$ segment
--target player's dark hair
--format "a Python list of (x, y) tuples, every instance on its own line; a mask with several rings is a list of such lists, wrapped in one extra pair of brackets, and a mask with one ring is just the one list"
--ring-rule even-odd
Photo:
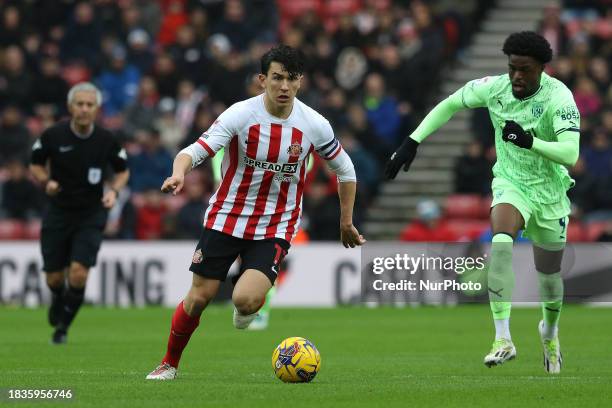
[(286, 45), (281, 44), (271, 49), (261, 57), (261, 73), (267, 75), (272, 62), (276, 62), (282, 65), (284, 69), (288, 72), (290, 80), (293, 80), (303, 73), (304, 69), (304, 54), (299, 50)]
[(550, 44), (544, 37), (533, 31), (524, 31), (511, 34), (505, 41), (502, 49), (504, 53), (509, 56), (512, 54), (522, 56), (528, 56), (533, 58), (543, 64), (545, 64), (551, 61), (553, 53)]

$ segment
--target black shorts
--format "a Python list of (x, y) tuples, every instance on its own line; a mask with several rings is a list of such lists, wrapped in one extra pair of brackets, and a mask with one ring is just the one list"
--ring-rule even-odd
[(214, 230), (205, 228), (202, 233), (192, 260), (190, 271), (206, 278), (225, 281), (231, 266), (239, 255), (241, 259), (241, 264), (239, 272), (231, 281), (235, 284), (245, 270), (250, 269), (258, 270), (265, 274), (273, 285), (276, 280), (280, 264), (290, 247), (288, 242), (280, 238), (275, 238), (260, 240), (247, 240), (239, 238)]
[(107, 211), (104, 207), (82, 210), (67, 210), (51, 205), (43, 218), (41, 233), (41, 249), (44, 263), (43, 270), (47, 272), (55, 272), (65, 269), (73, 260), (87, 267), (91, 267), (96, 264), (97, 256), (102, 241), (103, 233), (107, 218)]

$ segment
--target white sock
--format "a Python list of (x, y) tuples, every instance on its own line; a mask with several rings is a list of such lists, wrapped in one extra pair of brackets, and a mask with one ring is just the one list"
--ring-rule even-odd
[(547, 320), (543, 320), (542, 331), (542, 336), (546, 339), (553, 339), (558, 336), (558, 325), (550, 325), (545, 321)]
[(496, 333), (495, 338), (495, 340), (504, 339), (512, 340), (511, 339), (509, 324), (509, 320), (511, 319), (507, 318), (509, 319), (494, 319), (495, 329)]

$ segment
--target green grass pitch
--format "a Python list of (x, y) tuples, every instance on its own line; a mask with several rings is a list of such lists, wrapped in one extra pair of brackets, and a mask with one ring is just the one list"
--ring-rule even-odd
[[(231, 307), (209, 307), (184, 354), (177, 380), (163, 383), (144, 381), (145, 375), (155, 367), (164, 353), (172, 310), (156, 308), (120, 310), (85, 307), (77, 318), (66, 346), (49, 345), (51, 330), (46, 321), (46, 310), (0, 308), (0, 385), (4, 394), (0, 406), (34, 407), (67, 405), (74, 407), (277, 407), (496, 407), (607, 407), (612, 399), (612, 313), (610, 309), (566, 306), (562, 315), (561, 341), (565, 362), (561, 375), (552, 377), (543, 371), (537, 325), (540, 309), (514, 309), (512, 316), (513, 337), (518, 353), (517, 359), (501, 367), (487, 368), (481, 362), (492, 341), (493, 331), (487, 304), (451, 308), (397, 308), (273, 309), (270, 329), (260, 332), (236, 331), (231, 324)], [(270, 362), (272, 350), (283, 338), (301, 335), (313, 341), (322, 354), (321, 371), (311, 384), (284, 384), (275, 378)], [(76, 399), (70, 403), (42, 402), (7, 403), (5, 390), (9, 388), (72, 388)]]

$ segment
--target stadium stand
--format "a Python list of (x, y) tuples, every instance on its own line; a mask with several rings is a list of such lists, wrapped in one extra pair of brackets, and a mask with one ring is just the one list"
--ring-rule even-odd
[[(485, 168), (494, 161), (482, 123), (461, 115), (424, 146), (411, 174), (402, 182), (381, 186), (380, 171), (376, 171), (437, 97), (447, 94), (469, 79), (505, 70), (499, 59), (501, 42), (507, 31), (533, 23), (552, 42), (558, 55), (549, 70), (573, 88), (583, 116), (582, 146), (584, 167), (572, 170), (582, 187), (571, 193), (576, 207), (575, 219), (585, 223), (579, 238), (593, 240), (603, 233), (612, 208), (609, 180), (592, 168), (612, 154), (609, 140), (612, 124), (610, 77), (610, 42), (612, 19), (608, 0), (551, 4), (547, 1), (500, 1), (494, 8), (489, 1), (295, 0), (162, 0), (86, 1), (35, 0), (26, 2), (4, 1), (0, 5), (0, 192), (7, 188), (9, 162), (16, 160), (27, 162), (29, 149), (41, 132), (66, 114), (65, 89), (80, 81), (90, 80), (101, 86), (106, 100), (99, 122), (114, 130), (130, 154), (133, 177), (139, 184), (122, 193), (122, 205), (109, 217), (108, 237), (129, 239), (134, 237), (181, 238), (177, 218), (187, 203), (197, 207), (185, 194), (179, 198), (149, 197), (169, 211), (149, 211), (148, 217), (139, 216), (147, 189), (153, 187), (155, 176), (147, 175), (146, 133), (156, 135), (166, 153), (156, 155), (156, 169), (167, 167), (167, 156), (195, 140), (229, 104), (259, 92), (252, 77), (258, 72), (258, 59), (273, 43), (282, 42), (302, 48), (311, 62), (299, 97), (328, 117), (356, 164), (365, 169), (359, 177), (365, 181), (358, 198), (357, 219), (363, 221), (367, 237), (395, 239), (414, 214), (415, 205), (423, 195), (442, 203), (452, 228), (471, 238), (487, 214), (486, 191), (467, 192), (453, 187), (455, 161), (467, 143), (478, 137), (482, 146), (474, 162), (474, 168)], [(37, 238), (41, 208), (36, 208), (23, 220), (9, 217), (6, 196), (0, 193), (0, 239)], [(327, 231), (323, 222), (311, 222), (317, 205), (305, 205), (305, 230), (312, 239), (334, 239), (337, 231)], [(214, 178), (209, 163), (198, 170), (204, 201), (214, 189)], [(324, 171), (309, 179), (334, 183)], [(141, 226), (146, 219), (152, 222), (149, 229)], [(327, 196), (335, 195), (335, 188), (326, 189)]]

